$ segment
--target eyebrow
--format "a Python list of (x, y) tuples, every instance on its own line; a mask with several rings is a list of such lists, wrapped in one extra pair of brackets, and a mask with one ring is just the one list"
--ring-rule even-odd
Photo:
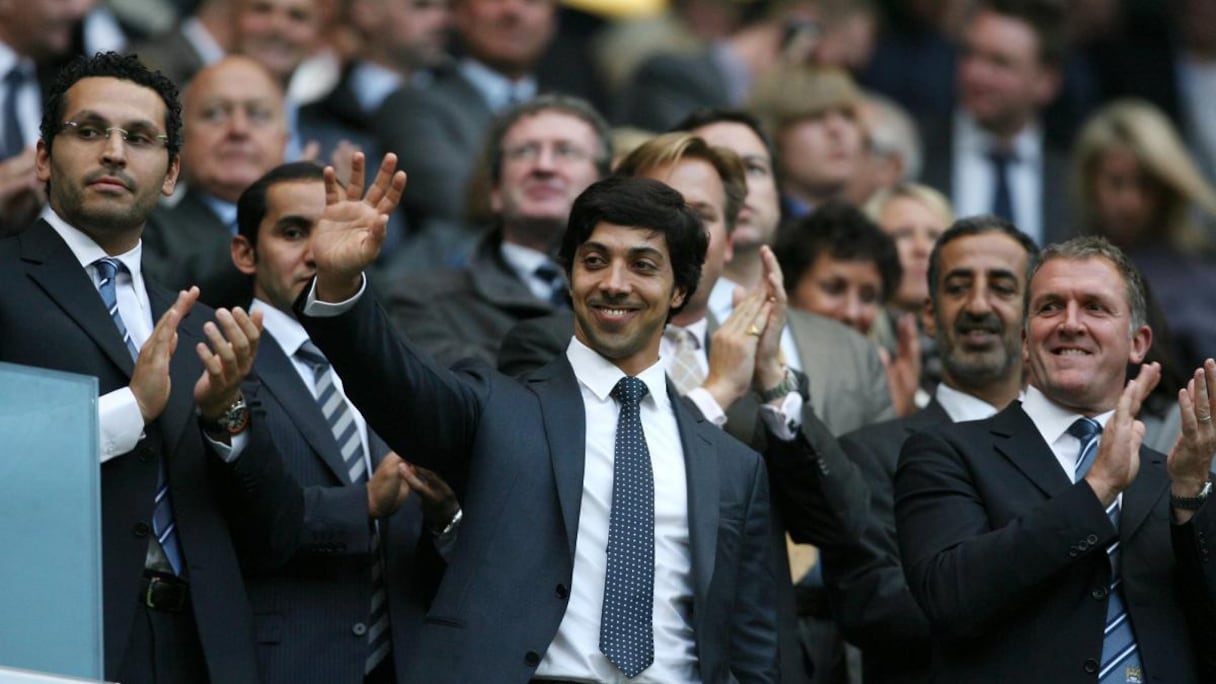
[[(652, 246), (639, 246), (637, 247), (630, 247), (627, 251), (628, 255), (635, 258), (641, 256), (654, 256), (661, 260), (665, 258), (662, 251)], [(602, 243), (590, 241), (584, 243), (578, 250), (596, 250), (604, 252), (611, 252), (612, 250)]]
[[(112, 124), (114, 123), (108, 118), (95, 111), (86, 109), (81, 111), (65, 120), (80, 122)], [(130, 128), (141, 127), (157, 129), (157, 125), (152, 121), (148, 119), (132, 119), (114, 124), (121, 128)]]
[(313, 220), (302, 215), (287, 215), (281, 217), (274, 223), (273, 227), (278, 229), (294, 227), (311, 228), (313, 224)]

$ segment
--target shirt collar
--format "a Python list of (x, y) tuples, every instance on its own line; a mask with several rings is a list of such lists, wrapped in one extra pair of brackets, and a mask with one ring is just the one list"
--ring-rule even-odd
[(368, 113), (375, 113), (386, 98), (404, 84), (404, 80), (399, 73), (381, 65), (368, 62), (359, 62), (352, 69), (350, 74), (351, 88), (361, 109)]
[(525, 280), (534, 276), (536, 269), (543, 264), (552, 262), (548, 256), (536, 250), (504, 241), (501, 244), (501, 254), (510, 267)]
[[(88, 266), (102, 258), (110, 256), (87, 234), (64, 221), (48, 204), (42, 211), (41, 216), (60, 236), (82, 266)], [(133, 281), (137, 287), (142, 287), (141, 267), (142, 253), (142, 241), (137, 241), (136, 246), (127, 252), (112, 257), (122, 262), (132, 275)]]
[(537, 82), (533, 76), (526, 76), (517, 80), (513, 80), (470, 58), (463, 58), (458, 64), (459, 71), (474, 87), (482, 96), (492, 111), (498, 112), (510, 105), (513, 94), (516, 100), (529, 100), (537, 94)]
[(704, 349), (708, 328), (708, 317), (703, 317), (697, 321), (686, 325), (679, 326), (672, 324), (668, 324), (668, 329), (677, 328), (684, 330), (691, 334), (697, 345), (697, 349)]
[[(587, 387), (600, 401), (607, 401), (613, 388), (625, 374), (609, 360), (585, 345), (577, 337), (573, 337), (567, 348), (567, 357), (580, 383)], [(657, 358), (656, 362), (636, 376), (648, 386), (649, 394), (660, 409), (670, 405), (667, 393), (665, 369)]]
[[(995, 145), (995, 137), (980, 127), (971, 115), (960, 110), (956, 112), (955, 123), (956, 129), (961, 146), (972, 154), (985, 157)], [(1042, 154), (1042, 132), (1038, 123), (1033, 121), (1017, 134), (1013, 140), (1012, 150), (1016, 163), (1038, 164)]]
[[(1028, 386), (1022, 398), (1022, 409), (1032, 420), (1047, 444), (1055, 444), (1067, 431), (1074, 422), (1083, 415), (1060, 406), (1049, 399), (1036, 387)], [(1092, 417), (1104, 427), (1114, 412), (1114, 409)]]
[(195, 191), (199, 198), (215, 215), (223, 224), (223, 225), (231, 230), (236, 226), (238, 210), (237, 205), (220, 199), (201, 191)]
[(201, 62), (205, 65), (211, 65), (224, 57), (225, 52), (205, 26), (197, 17), (193, 16), (182, 20), (181, 31), (183, 35), (199, 55)]
[(7, 75), (19, 63), (24, 70), (27, 77), (34, 73), (33, 66), (33, 62), (29, 58), (18, 55), (10, 46), (0, 40), (0, 79)]
[(301, 345), (309, 340), (309, 336), (303, 327), (293, 316), (278, 309), (263, 300), (255, 298), (250, 307), (250, 312), (263, 311), (263, 327), (278, 343), (287, 356), (293, 357)]
[(943, 382), (938, 384), (935, 393), (935, 399), (947, 413), (953, 422), (959, 422), (984, 419), (996, 414), (999, 410), (990, 404), (974, 396), (948, 386)]

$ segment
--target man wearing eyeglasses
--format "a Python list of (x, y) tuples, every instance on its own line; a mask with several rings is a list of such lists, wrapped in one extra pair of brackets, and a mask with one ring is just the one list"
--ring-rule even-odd
[(494, 365), (502, 338), (520, 320), (538, 317), (568, 306), (563, 270), (551, 258), (564, 235), (573, 200), (593, 182), (607, 175), (610, 162), (608, 127), (600, 115), (586, 102), (571, 97), (545, 95), (506, 111), (491, 128), (485, 157), (490, 176), (489, 200), (495, 223), (479, 240), (466, 267), (424, 271), (405, 276), (389, 286), (385, 304), (396, 326), (445, 365), (463, 358), (479, 358)]
[(273, 522), (302, 514), (302, 496), (286, 476), (256, 407), (246, 407), (239, 383), (250, 371), (260, 335), (262, 315), (196, 306), (197, 288), (174, 294), (150, 283), (143, 270), (141, 232), (159, 196), (171, 194), (178, 178), (181, 123), (174, 84), (129, 56), (105, 53), (70, 63), (60, 74), (47, 99), (35, 154), (38, 178), (48, 189), (49, 203), (31, 229), (0, 242), (0, 361), (95, 376), (99, 391), (104, 653), (104, 679), (129, 683), (256, 682), (253, 630), (234, 548), (220, 500), (239, 506), (242, 538), (259, 559), (275, 559), (275, 549), (266, 546)]
[(229, 307), (246, 304), (253, 297), (249, 280), (235, 269), (230, 256), (230, 241), (237, 231), (237, 199), (250, 184), (283, 162), (288, 136), (282, 91), (266, 69), (249, 57), (229, 56), (201, 71), (191, 82), (183, 95), (182, 177), (188, 188), (176, 205), (158, 207), (152, 214), (143, 238), (147, 249), (146, 267), (154, 281), (175, 289), (199, 285), (203, 302), (211, 306)]

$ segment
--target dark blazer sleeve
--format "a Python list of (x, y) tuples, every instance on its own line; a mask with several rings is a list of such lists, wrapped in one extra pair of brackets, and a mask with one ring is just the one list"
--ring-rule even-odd
[(862, 533), (852, 543), (823, 550), (825, 579), (829, 587), (834, 613), (847, 639), (864, 650), (867, 656), (876, 651), (889, 651), (896, 658), (901, 651), (928, 654), (930, 635), (928, 622), (908, 588), (899, 554), (895, 525), (893, 481), (898, 445), (908, 434), (902, 422), (895, 422), (841, 438), (841, 446), (862, 474), (870, 491), (870, 512)]
[[(1020, 500), (997, 492), (1001, 478), (983, 477), (972, 474), (977, 468), (992, 472), (994, 459), (1006, 460), (995, 450), (986, 428), (990, 420), (936, 428), (910, 436), (903, 449), (895, 477), (895, 506), (899, 543), (910, 590), (925, 612), (935, 634), (945, 638), (974, 638), (986, 633), (1049, 582), (1077, 564), (1078, 557), (1101, 553), (1118, 537), (1097, 497), (1087, 483), (1068, 484), (1051, 497), (1035, 501), (1016, 516), (994, 524), (987, 506), (991, 501)], [(1095, 540), (1082, 553), (1075, 545), (1092, 534)]]
[(1216, 559), (1209, 550), (1209, 540), (1216, 540), (1216, 507), (1210, 499), (1186, 525), (1171, 524), (1171, 543), (1177, 559), (1179, 592), (1183, 598), (1182, 604), (1192, 636), (1192, 642), (1198, 646), (1194, 649), (1204, 681), (1216, 681), (1216, 618)]
[(773, 538), (769, 507), (770, 496), (767, 477), (761, 463), (756, 461), (748, 504), (743, 520), (742, 546), (739, 550), (738, 588), (733, 609), (729, 613), (732, 617), (730, 670), (740, 684), (777, 682), (777, 653), (776, 570), (773, 563)]
[(297, 316), (312, 340), (325, 354), (344, 383), (346, 394), (363, 414), (369, 424), (397, 453), (408, 454), (415, 463), (439, 473), (459, 495), (467, 472), (467, 461), (485, 397), (491, 389), (487, 381), (490, 370), (477, 365), (466, 367), (467, 373), (462, 377), (441, 367), (394, 329), (385, 313), (370, 291), (365, 291), (349, 310), (337, 316), (313, 318), (302, 312), (310, 287), (304, 290), (295, 304)]

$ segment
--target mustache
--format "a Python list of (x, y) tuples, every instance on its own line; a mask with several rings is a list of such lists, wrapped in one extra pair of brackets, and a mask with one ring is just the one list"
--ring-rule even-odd
[(962, 312), (956, 319), (953, 327), (956, 333), (965, 334), (975, 330), (996, 334), (1002, 334), (1005, 330), (1005, 325), (1001, 319), (991, 312), (981, 315), (977, 315), (967, 312)]
[(106, 177), (116, 179), (128, 190), (133, 190), (135, 185), (134, 180), (128, 175), (120, 169), (100, 169), (90, 173), (85, 178), (85, 183), (90, 184), (102, 178)]

